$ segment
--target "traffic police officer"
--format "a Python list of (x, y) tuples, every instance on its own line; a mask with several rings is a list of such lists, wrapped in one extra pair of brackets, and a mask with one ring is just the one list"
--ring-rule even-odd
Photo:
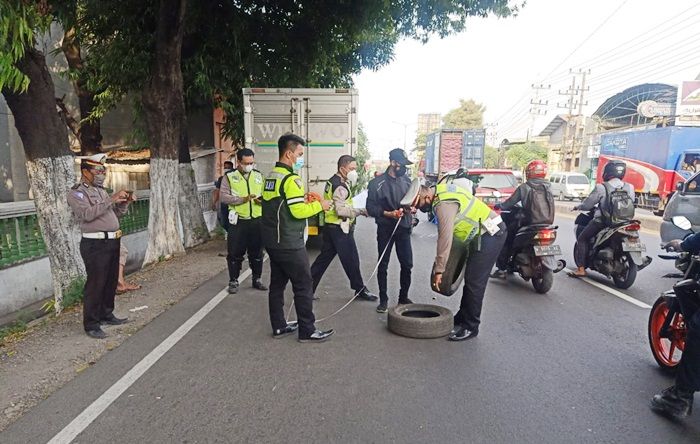
[(229, 223), (227, 241), (228, 252), (227, 259), (229, 278), (228, 294), (237, 293), (239, 285), (238, 280), (246, 251), (252, 273), (252, 286), (259, 290), (268, 290), (261, 280), (263, 258), (260, 219), (262, 215), (261, 197), (263, 190), (263, 176), (258, 170), (254, 169), (254, 151), (245, 148), (237, 151), (237, 168), (225, 174), (220, 190), (220, 202), (228, 205)]
[(463, 292), (459, 310), (454, 319), (455, 327), (448, 338), (454, 342), (469, 339), (478, 336), (484, 294), (491, 270), (506, 240), (506, 226), (498, 215), (485, 204), (473, 196), (470, 191), (457, 185), (444, 183), (430, 188), (422, 186), (417, 199), (416, 206), (426, 213), (431, 210), (437, 215), (438, 229), (437, 252), (433, 268), (433, 286), (436, 290), (440, 287), (447, 260), (453, 245), (453, 240), (463, 243), (464, 247), (470, 250), (466, 265)]
[(83, 292), (84, 299), (83, 308), (83, 326), (88, 336), (100, 339), (105, 338), (106, 334), (101, 328), (101, 324), (117, 325), (125, 323), (127, 319), (118, 318), (113, 314), (115, 294), (118, 282), (121, 232), (118, 218), (126, 214), (129, 202), (134, 200), (133, 194), (123, 190), (116, 192), (110, 197), (103, 187), (106, 169), (104, 165), (106, 158), (106, 154), (98, 154), (81, 159), (81, 181), (69, 190), (67, 200), (79, 222), (82, 235), (80, 250), (86, 269), (87, 277)]
[[(323, 331), (316, 329), (313, 311), (313, 285), (304, 238), (306, 219), (330, 208), (331, 202), (326, 200), (316, 201), (307, 201), (300, 176), (293, 171), (303, 166), (304, 140), (293, 134), (286, 134), (278, 139), (279, 160), (266, 179), (262, 196), (262, 231), (264, 244), (270, 258), (271, 273), (269, 295), (269, 313), (274, 337), (278, 338), (294, 332), (298, 329), (299, 342), (320, 342), (326, 340), (333, 334), (333, 330)], [(298, 322), (286, 323), (284, 310), (284, 290), (291, 279)]]
[(357, 164), (355, 158), (349, 155), (344, 155), (339, 158), (337, 173), (327, 181), (324, 193), (324, 199), (332, 201), (334, 205), (324, 213), (323, 244), (321, 251), (311, 267), (314, 294), (324, 273), (337, 254), (340, 259), (343, 268), (358, 299), (369, 301), (376, 301), (377, 297), (369, 292), (365, 286), (361, 274), (359, 264), (359, 256), (354, 237), (354, 226), (356, 215), (367, 215), (366, 209), (353, 209), (351, 186), (358, 181)]

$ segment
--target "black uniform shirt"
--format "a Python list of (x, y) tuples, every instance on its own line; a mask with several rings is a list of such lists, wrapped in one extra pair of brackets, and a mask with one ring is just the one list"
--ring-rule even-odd
[[(396, 221), (383, 215), (383, 211), (393, 211), (400, 208), (400, 202), (408, 191), (411, 185), (410, 179), (406, 175), (395, 178), (385, 173), (371, 180), (368, 185), (368, 193), (366, 207), (369, 216), (374, 217), (378, 226), (388, 226), (393, 227)], [(408, 228), (412, 228), (412, 216), (410, 212), (406, 212), (401, 220), (400, 227)]]

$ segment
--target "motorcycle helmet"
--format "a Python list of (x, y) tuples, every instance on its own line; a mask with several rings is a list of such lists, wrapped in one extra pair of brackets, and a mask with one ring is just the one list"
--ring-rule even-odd
[(547, 173), (547, 166), (545, 162), (541, 160), (533, 160), (527, 164), (525, 170), (526, 180), (537, 178), (542, 179), (546, 177)]
[(626, 165), (624, 162), (617, 160), (611, 160), (605, 165), (603, 173), (603, 180), (607, 181), (613, 178), (623, 179), (626, 173)]

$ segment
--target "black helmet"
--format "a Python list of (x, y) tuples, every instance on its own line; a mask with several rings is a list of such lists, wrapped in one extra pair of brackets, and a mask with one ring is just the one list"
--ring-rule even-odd
[(626, 165), (624, 162), (617, 160), (612, 160), (607, 163), (604, 168), (603, 175), (603, 180), (607, 181), (613, 178), (623, 179), (626, 173)]

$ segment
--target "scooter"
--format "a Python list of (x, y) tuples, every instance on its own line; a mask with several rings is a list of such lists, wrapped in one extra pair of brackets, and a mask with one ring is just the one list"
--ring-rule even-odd
[[(676, 255), (659, 255), (660, 259), (675, 260), (675, 268), (680, 272), (668, 274), (662, 277), (681, 279), (672, 289), (662, 293), (652, 306), (648, 322), (648, 338), (653, 357), (657, 363), (664, 370), (674, 370), (678, 365), (685, 347), (687, 331), (681, 306), (677, 294), (687, 296), (691, 299), (697, 299), (700, 288), (700, 256), (691, 254), (687, 252), (681, 252)], [(683, 216), (677, 216), (672, 219), (674, 224), (684, 230), (689, 230), (692, 224)], [(669, 246), (662, 244), (662, 248)]]
[[(653, 259), (643, 254), (646, 250), (646, 246), (642, 243), (639, 235), (640, 225), (639, 220), (630, 220), (603, 228), (595, 237), (590, 240), (591, 243), (587, 260), (587, 267), (613, 279), (615, 286), (621, 289), (626, 289), (632, 286), (636, 278), (637, 272), (650, 264)], [(575, 220), (575, 231), (577, 239), (586, 226), (593, 218), (593, 210), (587, 213), (581, 213)]]
[(560, 246), (554, 244), (556, 239), (558, 226), (546, 225), (523, 225), (517, 221), (522, 219), (520, 206), (510, 211), (501, 211), (501, 214), (513, 219), (511, 226), (518, 227), (509, 252), (507, 271), (516, 272), (526, 281), (531, 280), (533, 287), (537, 293), (543, 294), (548, 292), (553, 284), (554, 275), (565, 268), (567, 262), (554, 258), (562, 255)]

